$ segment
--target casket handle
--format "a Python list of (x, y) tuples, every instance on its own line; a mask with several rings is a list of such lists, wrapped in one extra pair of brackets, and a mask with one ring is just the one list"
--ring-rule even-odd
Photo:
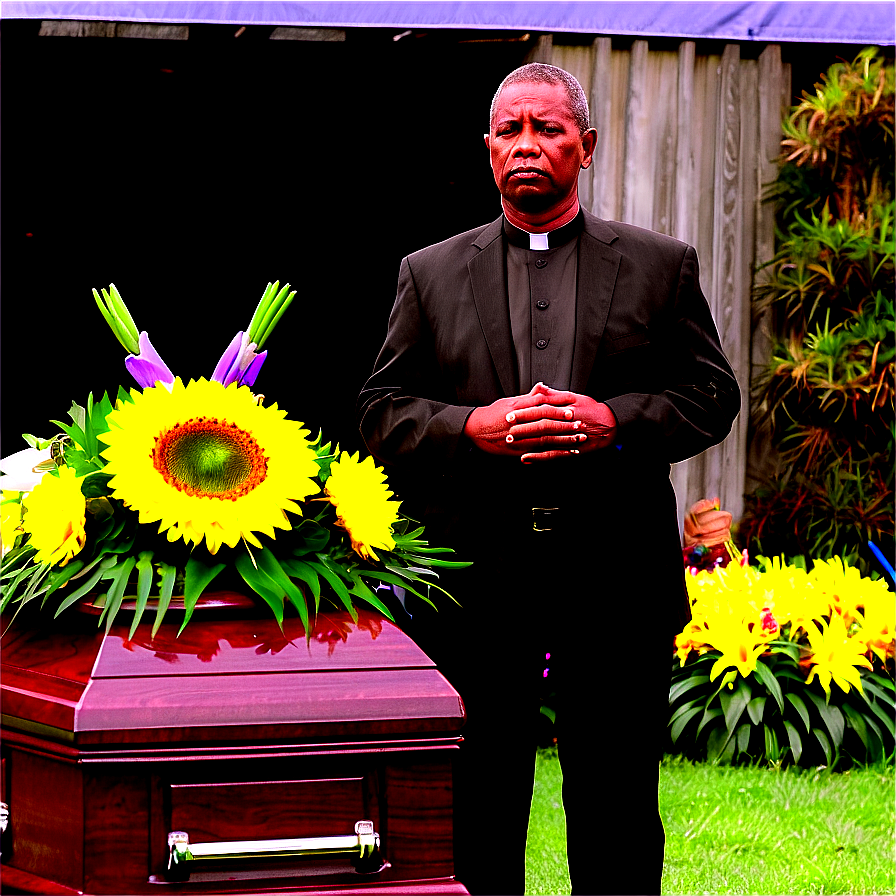
[(225, 860), (267, 857), (307, 857), (344, 855), (350, 857), (356, 870), (362, 873), (376, 873), (386, 866), (379, 851), (380, 839), (371, 820), (360, 820), (354, 826), (355, 834), (331, 836), (264, 840), (190, 843), (188, 832), (177, 831), (168, 834), (169, 859), (168, 867), (169, 877), (189, 878), (190, 867), (194, 862), (204, 860)]

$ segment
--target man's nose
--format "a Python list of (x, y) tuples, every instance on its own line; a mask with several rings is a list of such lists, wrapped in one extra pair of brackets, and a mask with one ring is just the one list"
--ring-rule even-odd
[(528, 126), (521, 129), (514, 148), (514, 157), (522, 157), (535, 156), (540, 154), (540, 144), (538, 140), (538, 135), (534, 128)]

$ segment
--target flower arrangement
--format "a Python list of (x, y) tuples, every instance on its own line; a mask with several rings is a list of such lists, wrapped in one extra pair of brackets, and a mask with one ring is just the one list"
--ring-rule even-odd
[(822, 757), (827, 766), (834, 766), (847, 754), (860, 762), (893, 759), (896, 698), (892, 671), (896, 649), (896, 604), (885, 580), (865, 577), (839, 557), (815, 561), (810, 572), (803, 564), (759, 557), (757, 567), (735, 563), (713, 570), (693, 570), (686, 576), (693, 618), (678, 635), (670, 693), (670, 736), (674, 749), (697, 758), (725, 761), (763, 758), (770, 762), (813, 762)]
[(210, 584), (249, 591), (269, 607), (282, 627), (285, 610), (291, 605), (310, 634), (309, 620), (325, 596), (357, 618), (355, 601), (362, 600), (390, 618), (389, 610), (375, 594), (380, 585), (399, 585), (430, 603), (428, 588), (439, 588), (437, 568), (470, 565), (442, 557), (451, 550), (428, 545), (423, 530), (401, 514), (381, 468), (369, 457), (363, 459), (317, 439), (280, 408), (252, 390), (268, 352), (260, 350), (296, 294), (277, 282), (267, 286), (247, 330), (238, 332), (208, 379), (184, 381), (174, 375), (136, 325), (115, 286), (93, 293), (97, 306), (128, 354), (124, 364), (140, 387), (96, 400), (89, 394), (85, 407), (73, 402), (69, 423), (51, 421), (62, 431), (48, 440), (24, 435), (29, 447), (1, 462), (3, 560), (0, 569), (3, 610), (38, 601), (57, 615), (78, 602), (93, 598), (107, 631), (125, 603), (133, 610), (130, 638), (148, 609), (155, 606), (154, 637), (174, 600), (183, 600), (182, 632)]

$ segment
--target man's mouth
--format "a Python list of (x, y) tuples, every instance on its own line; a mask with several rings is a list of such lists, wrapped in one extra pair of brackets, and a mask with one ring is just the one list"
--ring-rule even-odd
[(508, 175), (508, 178), (530, 179), (533, 180), (544, 177), (549, 179), (548, 175), (540, 169), (526, 167), (511, 169)]

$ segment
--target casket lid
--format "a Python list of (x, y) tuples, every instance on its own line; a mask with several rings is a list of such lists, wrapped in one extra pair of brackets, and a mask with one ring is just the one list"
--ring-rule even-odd
[(73, 613), (51, 625), (45, 615), (26, 622), (15, 620), (3, 637), (2, 664), (3, 721), (11, 727), (55, 731), (61, 739), (83, 743), (144, 742), (288, 737), (321, 738), (347, 735), (381, 736), (429, 731), (455, 731), (463, 724), (463, 707), (458, 695), (427, 656), (398, 626), (376, 613), (360, 610), (356, 622), (345, 611), (320, 612), (309, 639), (299, 619), (285, 618), (282, 630), (274, 619), (253, 613), (198, 613), (179, 637), (180, 618), (166, 621), (153, 639), (150, 620), (139, 625), (132, 640), (128, 636), (130, 620), (116, 621), (107, 634), (96, 628), (96, 619)]

